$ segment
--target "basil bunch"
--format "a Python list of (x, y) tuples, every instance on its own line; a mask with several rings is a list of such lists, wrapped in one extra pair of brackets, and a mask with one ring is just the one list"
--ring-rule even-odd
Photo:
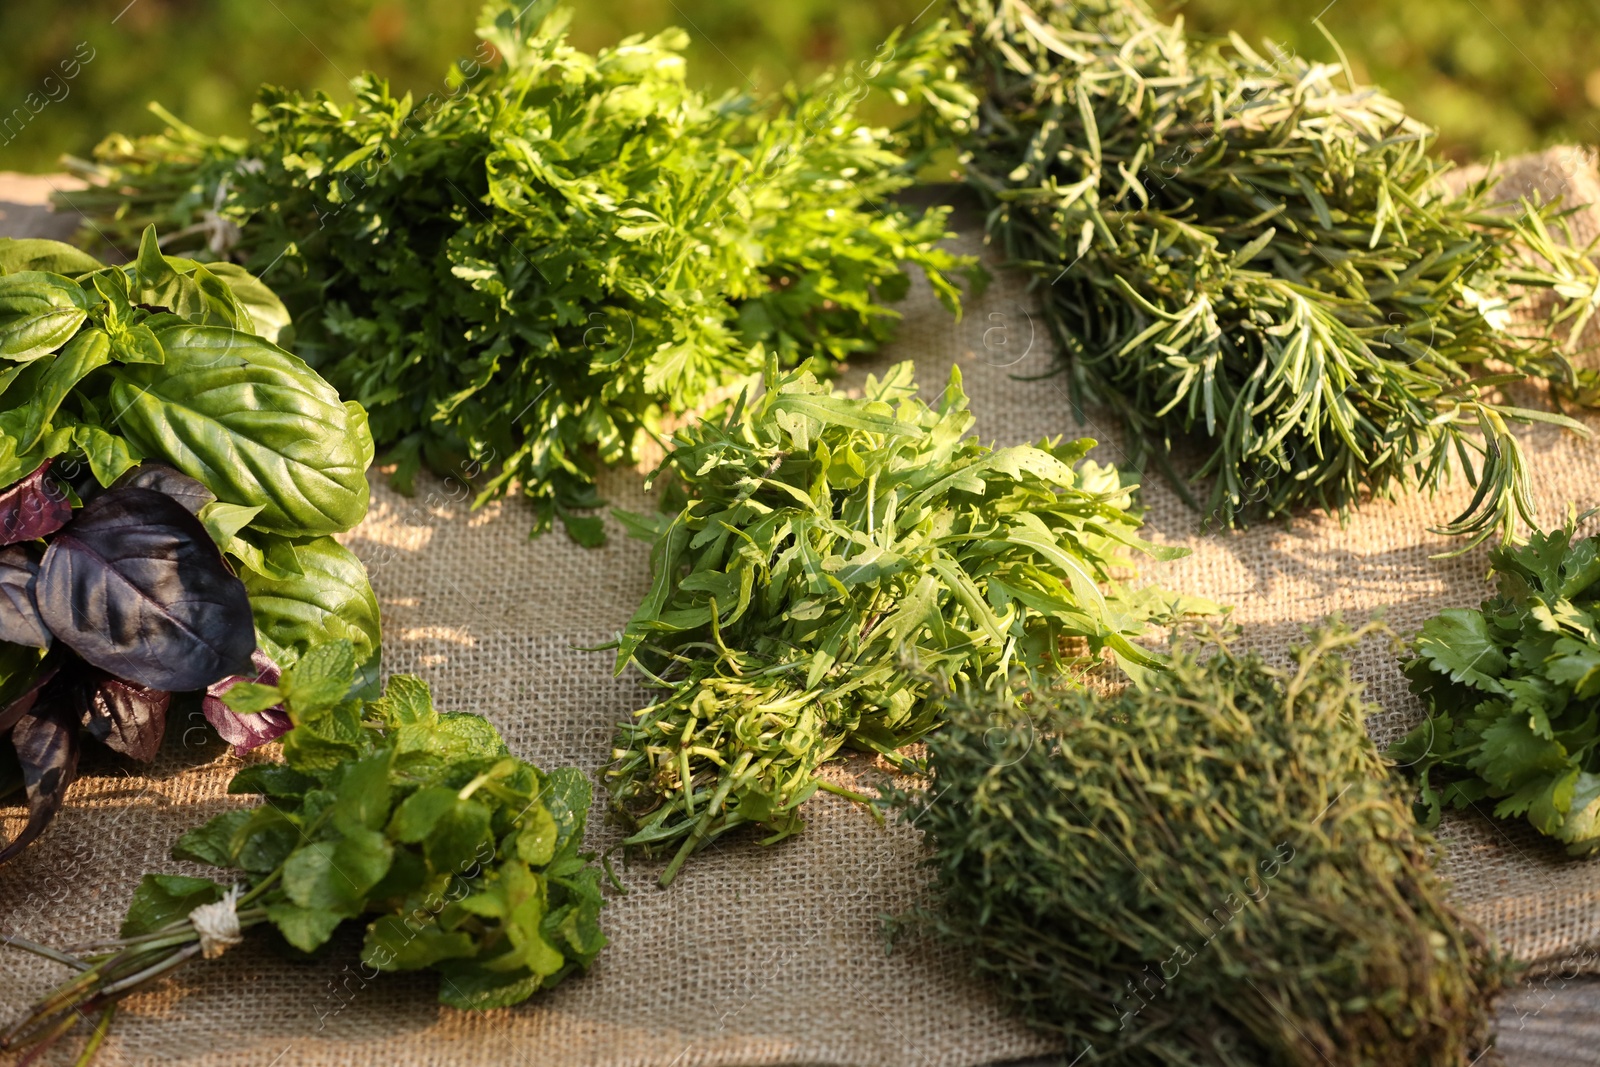
[(359, 561), (328, 535), (351, 527), (365, 514), (372, 447), (360, 406), (346, 403), (305, 364), (269, 342), (289, 324), (283, 306), (259, 281), (234, 266), (212, 269), (161, 254), (149, 230), (134, 264), (109, 268), (67, 246), (43, 241), (0, 241), (0, 485), (0, 625), (0, 729), (12, 742), (0, 765), (0, 796), (25, 789), (30, 813), (25, 830), (0, 851), (4, 863), (45, 829), (76, 772), (82, 733), (135, 760), (150, 761), (160, 746), (173, 693), (201, 693), (205, 715), (237, 750), (254, 747), (289, 729), (281, 708), (234, 716), (217, 697), (244, 677), (271, 680), (314, 644), (348, 637), (373, 676), (379, 639), (377, 606)]
[(1131, 675), (1161, 668), (1162, 658), (1137, 644), (1148, 627), (1216, 607), (1151, 586), (1130, 590), (1114, 579), (1132, 551), (1164, 560), (1187, 554), (1138, 539), (1130, 494), (1116, 470), (1086, 459), (1092, 439), (993, 449), (968, 436), (973, 424), (957, 368), (936, 406), (920, 400), (909, 362), (868, 381), (862, 400), (836, 395), (807, 372), (782, 375), (771, 360), (760, 400), (742, 399), (722, 421), (695, 423), (679, 432), (661, 469), (680, 478), (691, 500), (673, 517), (628, 517), (638, 533), (654, 539), (653, 586), (619, 641), (617, 669), (635, 663), (666, 693), (621, 727), (609, 779), (616, 808), (636, 829), (626, 844), (677, 851), (661, 880), (669, 883), (688, 854), (741, 825), (758, 825), (776, 841), (803, 829), (798, 807), (818, 788), (840, 791), (817, 777), (818, 768), (845, 746), (889, 757), (938, 726), (941, 714), (928, 696), (958, 684), (995, 691), (1008, 700), (1012, 672), (1081, 673), (1107, 654)]
[[(296, 724), (284, 742), (283, 763), (251, 763), (235, 776), (229, 792), (261, 796), (263, 804), (225, 812), (179, 838), (172, 855), (236, 872), (232, 887), (202, 878), (148, 874), (136, 890), (118, 940), (91, 945), (78, 973), (0, 1037), (0, 1048), (32, 1048), (35, 1056), (63, 1037), (80, 1018), (101, 1017), (83, 1062), (97, 1049), (119, 1001), (199, 954), (213, 959), (257, 926), (270, 925), (302, 953), (318, 950), (347, 920), (367, 920), (362, 962), (376, 973), (431, 969), (440, 975), (439, 1000), (454, 1007), (481, 1010), (513, 1005), (589, 966), (607, 943), (598, 926), (601, 871), (582, 847), (591, 791), (585, 774), (570, 767), (547, 774), (510, 754), (495, 728), (481, 716), (437, 712), (426, 684), (411, 676), (395, 677), (380, 700), (355, 698), (357, 653), (348, 641), (314, 647), (273, 686), (242, 683), (226, 699), (240, 714), (282, 705)], [(60, 962), (65, 954), (12, 939)]]
[(480, 54), (451, 71), (445, 92), (399, 97), (375, 74), (356, 78), (352, 104), (264, 87), (251, 140), (206, 137), (174, 120), (162, 136), (106, 140), (89, 175), (100, 188), (73, 197), (102, 231), (123, 242), (151, 221), (179, 244), (266, 269), (297, 315), (300, 351), (343, 392), (366, 405), (378, 444), (393, 451), (402, 487), (422, 462), (453, 474), (487, 472), (481, 500), (503, 495), (516, 483), (537, 503), (541, 528), (558, 516), (584, 544), (604, 538), (600, 519), (574, 511), (600, 503), (591, 484), (595, 463), (629, 460), (665, 414), (690, 412), (720, 388), (760, 371), (759, 343), (792, 362), (843, 359), (884, 342), (899, 315), (885, 306), (908, 291), (907, 261), (924, 271), (947, 307), (958, 304), (950, 274), (970, 263), (941, 249), (946, 211), (914, 212), (885, 202), (913, 179), (902, 136), (863, 126), (855, 111), (869, 90), (944, 104), (966, 94), (946, 69), (954, 40), (941, 22), (887, 43), (870, 62), (775, 96), (705, 94), (687, 85), (679, 28), (585, 55), (564, 37), (570, 13), (545, 0), (529, 4), (492, 0), (482, 9)]

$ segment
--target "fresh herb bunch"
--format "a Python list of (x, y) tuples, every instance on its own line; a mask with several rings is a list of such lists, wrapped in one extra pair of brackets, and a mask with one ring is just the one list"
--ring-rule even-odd
[(798, 807), (818, 788), (853, 796), (817, 778), (819, 767), (846, 746), (900, 760), (895, 751), (923, 737), (941, 722), (930, 692), (960, 683), (1007, 693), (1011, 672), (1085, 670), (1107, 652), (1130, 674), (1158, 667), (1161, 658), (1136, 644), (1147, 627), (1215, 607), (1152, 587), (1129, 590), (1112, 579), (1131, 550), (1163, 560), (1187, 554), (1139, 540), (1128, 487), (1115, 470), (1086, 459), (1092, 440), (993, 449), (968, 436), (973, 424), (957, 368), (934, 407), (919, 399), (910, 362), (868, 379), (863, 399), (835, 395), (807, 372), (781, 374), (769, 360), (766, 392), (754, 401), (742, 396), (725, 418), (680, 429), (660, 471), (679, 477), (691, 500), (674, 516), (630, 519), (653, 541), (653, 585), (619, 641), (617, 671), (635, 663), (667, 693), (620, 728), (609, 779), (615, 807), (636, 829), (626, 844), (676, 852), (660, 881), (670, 883), (686, 856), (739, 825), (758, 825), (774, 843), (803, 829)]
[(226, 255), (270, 275), (296, 315), (300, 353), (370, 412), (376, 440), (398, 460), (397, 484), (406, 487), (420, 462), (457, 474), (485, 474), (480, 502), (520, 485), (537, 504), (541, 529), (556, 516), (584, 544), (603, 540), (601, 520), (572, 510), (594, 506), (593, 463), (629, 460), (663, 415), (690, 411), (728, 384), (761, 371), (760, 344), (791, 362), (842, 360), (887, 340), (909, 281), (904, 262), (923, 269), (946, 307), (958, 307), (951, 274), (971, 264), (936, 245), (946, 234), (944, 209), (915, 213), (884, 202), (913, 179), (898, 134), (861, 125), (854, 110), (871, 89), (926, 102), (952, 116), (969, 96), (947, 71), (954, 36), (940, 23), (886, 42), (871, 62), (776, 96), (708, 96), (688, 86), (682, 53), (689, 36), (678, 28), (586, 55), (565, 43), (568, 12), (545, 0), (526, 5), (493, 0), (483, 10), (480, 53), (450, 72), (447, 92), (396, 98), (379, 76), (356, 78), (353, 103), (263, 88), (251, 140), (206, 137), (170, 117), (166, 133), (134, 141), (113, 136), (98, 149), (99, 166), (80, 167), (102, 188), (74, 194), (74, 203), (119, 244), (150, 221), (197, 255)]
[(1523, 816), (1540, 832), (1564, 842), (1575, 856), (1600, 850), (1600, 595), (1600, 537), (1574, 540), (1576, 519), (1558, 531), (1534, 534), (1525, 546), (1498, 546), (1489, 556), (1498, 578), (1498, 596), (1484, 601), (1480, 609), (1446, 609), (1422, 625), (1403, 669), (1427, 707), (1427, 717), (1389, 751), (1389, 756), (1418, 779), (1420, 813), (1430, 825), (1437, 823), (1443, 805), (1466, 809), (1489, 797), (1498, 800), (1493, 813), (1502, 818)]
[(81, 970), (46, 997), (0, 1039), (0, 1048), (32, 1048), (35, 1056), (65, 1036), (79, 1020), (99, 1016), (88, 1053), (98, 1047), (119, 1001), (198, 956), (217, 957), (253, 927), (271, 925), (298, 951), (314, 952), (347, 920), (366, 921), (363, 962), (381, 972), (431, 969), (440, 975), (439, 1000), (453, 1007), (482, 1010), (513, 1005), (589, 966), (607, 942), (596, 922), (603, 903), (599, 869), (581, 848), (592, 791), (583, 772), (568, 768), (546, 774), (510, 754), (496, 729), (481, 716), (436, 712), (427, 685), (412, 676), (393, 677), (380, 700), (358, 698), (357, 655), (348, 641), (317, 645), (284, 673), (278, 686), (241, 683), (225, 699), (243, 715), (281, 704), (296, 723), (284, 742), (282, 763), (251, 763), (234, 776), (229, 792), (261, 795), (262, 805), (227, 811), (179, 838), (172, 856), (237, 872), (231, 885), (194, 877), (148, 874), (138, 886), (117, 940), (87, 946), (85, 959), (10, 939)]
[[(1239, 40), (1201, 40), (1155, 18), (1141, 0), (954, 0), (971, 38), (966, 62), (983, 101), (962, 143), (967, 179), (988, 205), (988, 230), (1010, 259), (1041, 282), (1043, 315), (1063, 354), (1076, 404), (1108, 404), (1122, 418), (1137, 459), (1150, 449), (1182, 493), (1196, 503), (1166, 454), (1184, 442), (1196, 442), (1207, 458), (1191, 478), (1211, 481), (1208, 520), (1231, 525), (1316, 505), (1345, 514), (1365, 497), (1443, 484), (1456, 456), (1478, 493), (1464, 512), (1441, 529), (1475, 543), (1534, 519), (1524, 453), (1506, 424), (1541, 420), (1587, 432), (1562, 415), (1507, 406), (1496, 399), (1495, 387), (1529, 376), (1571, 385), (1572, 367), (1550, 338), (1558, 326), (1579, 337), (1600, 281), (1552, 207), (1496, 204), (1488, 179), (1452, 195), (1438, 179), (1446, 165), (1428, 156), (1433, 132), (1377, 90), (1356, 86), (1348, 70), (1277, 51), (1269, 60)], [(1516, 327), (1513, 312), (1541, 287), (1561, 294), (1551, 321)], [(1488, 359), (1506, 364), (1506, 373), (1482, 374)]]
[(1435, 868), (1436, 848), (1416, 824), (1362, 723), (1371, 712), (1341, 653), (1369, 629), (1314, 631), (1283, 669), (1222, 643), (1184, 643), (1155, 688), (1129, 688), (1113, 699), (1039, 691), (1020, 725), (1010, 701), (980, 695), (954, 704), (949, 725), (928, 739), (928, 790), (890, 790), (889, 801), (927, 835), (938, 905), (906, 920), (952, 943), (1001, 988), (1029, 1023), (1067, 1041), (1069, 1056), (1092, 1044), (1096, 1063), (1223, 1067), (1435, 1064), (1462, 1067), (1488, 1042), (1487, 1004), (1510, 972), (1485, 935), (1450, 906)]
[(353, 637), (373, 672), (379, 639), (377, 605), (360, 563), (328, 535), (359, 522), (366, 509), (371, 443), (360, 406), (346, 403), (305, 364), (269, 343), (289, 322), (283, 306), (261, 282), (231, 264), (211, 268), (161, 254), (148, 230), (134, 264), (107, 267), (69, 246), (47, 241), (0, 241), (0, 486), (0, 655), (0, 797), (24, 790), (30, 812), (24, 830), (0, 850), (3, 864), (46, 829), (75, 775), (84, 735), (132, 759), (149, 762), (160, 746), (174, 693), (199, 693), (206, 718), (240, 751), (272, 739), (290, 725), (281, 710), (237, 717), (217, 697), (243, 678), (272, 678), (315, 641)]

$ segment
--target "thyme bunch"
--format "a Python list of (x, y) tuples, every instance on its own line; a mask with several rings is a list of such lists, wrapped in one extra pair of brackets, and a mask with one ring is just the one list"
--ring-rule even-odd
[(935, 881), (935, 906), (905, 920), (958, 947), (1032, 1025), (1068, 1041), (1066, 1060), (1094, 1048), (1093, 1062), (1128, 1067), (1412, 1067), (1419, 1064), (1465, 1067), (1488, 1040), (1488, 1006), (1510, 970), (1485, 933), (1451, 906), (1436, 868), (1437, 849), (1423, 832), (1362, 724), (1371, 712), (1345, 655), (1366, 633), (1336, 626), (1311, 633), (1284, 668), (1224, 643), (1181, 642), (1159, 687), (1130, 687), (1111, 701), (1084, 693), (1037, 691), (1024, 716), (985, 693), (952, 702), (949, 725), (928, 739), (928, 788), (892, 790), (889, 801), (927, 835)]

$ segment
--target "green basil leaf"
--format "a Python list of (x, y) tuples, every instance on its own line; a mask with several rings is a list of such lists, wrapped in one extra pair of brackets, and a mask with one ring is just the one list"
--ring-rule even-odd
[(291, 329), (291, 317), (284, 305), (268, 286), (237, 264), (226, 262), (206, 264), (205, 269), (228, 286), (239, 308), (243, 310), (248, 321), (241, 321), (240, 328), (255, 334), (272, 343), (282, 345), (286, 344), (286, 333)]
[(350, 551), (328, 536), (295, 547), (304, 573), (291, 579), (272, 579), (247, 570), (241, 574), (250, 597), (257, 630), (297, 660), (316, 645), (343, 640), (350, 641), (358, 664), (373, 662), (380, 643), (379, 607), (362, 564)]
[(94, 476), (100, 485), (109, 487), (124, 473), (139, 463), (144, 456), (130, 448), (126, 440), (99, 427), (87, 424), (80, 424), (72, 428), (72, 446), (84, 454)]
[(24, 271), (0, 277), (0, 357), (21, 362), (37, 359), (54, 351), (69, 341), (87, 319), (90, 299), (81, 286), (66, 277), (44, 271)]
[(293, 536), (329, 534), (353, 527), (365, 515), (369, 493), (361, 444), (349, 412), (332, 388), (299, 359), (262, 340), (224, 328), (181, 325), (157, 331), (167, 361), (159, 367), (142, 365), (117, 368), (111, 399), (126, 437), (149, 456), (161, 458), (208, 486), (222, 501), (264, 509), (252, 525), (262, 530)]
[(60, 275), (75, 276), (102, 269), (103, 265), (91, 256), (72, 245), (57, 241), (35, 238), (0, 238), (0, 274), (13, 274), (23, 272), (46, 272)]
[(165, 353), (151, 328), (146, 323), (138, 323), (113, 333), (112, 340), (116, 360), (131, 364), (161, 364), (165, 362)]
[(37, 389), (25, 408), (27, 415), (18, 449), (25, 452), (35, 447), (69, 393), (91, 372), (110, 363), (110, 343), (106, 333), (98, 329), (88, 329), (75, 336), (59, 354), (52, 359), (39, 381)]

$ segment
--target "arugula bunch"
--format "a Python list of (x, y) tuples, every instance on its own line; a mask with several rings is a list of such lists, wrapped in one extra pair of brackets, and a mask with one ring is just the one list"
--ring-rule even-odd
[(689, 412), (720, 388), (761, 370), (760, 344), (791, 362), (842, 360), (887, 340), (909, 281), (903, 262), (922, 268), (947, 307), (958, 307), (951, 273), (970, 264), (936, 246), (946, 234), (944, 209), (919, 214), (885, 202), (912, 179), (901, 135), (861, 125), (855, 109), (871, 90), (949, 110), (967, 95), (947, 70), (954, 38), (941, 23), (888, 41), (869, 62), (775, 96), (703, 94), (686, 82), (683, 30), (632, 38), (590, 56), (564, 39), (569, 13), (544, 0), (529, 4), (490, 0), (480, 21), (485, 48), (450, 72), (446, 92), (396, 98), (375, 74), (355, 79), (351, 104), (264, 87), (251, 140), (206, 137), (170, 117), (166, 133), (134, 141), (113, 136), (98, 148), (99, 166), (79, 168), (103, 188), (73, 196), (100, 230), (123, 242), (149, 221), (170, 235), (171, 245), (265, 269), (296, 315), (299, 352), (370, 412), (376, 441), (398, 459), (402, 487), (422, 461), (455, 474), (485, 472), (480, 503), (520, 485), (538, 505), (541, 528), (558, 516), (584, 544), (603, 539), (601, 520), (572, 510), (594, 506), (593, 463), (625, 461), (665, 414)]
[(74, 777), (84, 735), (136, 760), (150, 761), (161, 744), (173, 694), (199, 693), (206, 718), (241, 752), (281, 734), (290, 724), (282, 710), (235, 716), (218, 696), (244, 678), (271, 680), (315, 642), (351, 637), (373, 676), (379, 639), (377, 605), (360, 562), (329, 535), (353, 526), (366, 512), (371, 441), (360, 405), (347, 404), (304, 363), (270, 343), (289, 322), (283, 306), (261, 282), (234, 266), (209, 267), (161, 254), (148, 230), (135, 263), (109, 268), (67, 245), (45, 241), (0, 241), (0, 669), (0, 797), (25, 790), (30, 813), (24, 831), (0, 850), (0, 863), (12, 858), (48, 826)]
[(1463, 809), (1489, 797), (1498, 800), (1493, 813), (1500, 818), (1524, 816), (1536, 830), (1562, 841), (1575, 856), (1600, 850), (1600, 536), (1574, 541), (1575, 519), (1560, 530), (1534, 534), (1526, 545), (1496, 547), (1490, 558), (1498, 578), (1498, 596), (1485, 600), (1480, 609), (1446, 609), (1421, 627), (1404, 670), (1427, 707), (1427, 717), (1388, 753), (1418, 779), (1419, 808), (1429, 823), (1436, 823), (1445, 804)]
[(668, 884), (689, 854), (739, 825), (759, 825), (772, 843), (802, 830), (799, 807), (817, 788), (854, 796), (816, 777), (819, 767), (846, 746), (904, 762), (895, 752), (937, 727), (941, 714), (929, 695), (958, 684), (1009, 694), (1012, 672), (1074, 673), (1096, 664), (1105, 652), (1132, 675), (1159, 668), (1162, 659), (1137, 644), (1147, 627), (1215, 607), (1152, 587), (1128, 589), (1113, 579), (1134, 552), (1168, 560), (1187, 553), (1138, 539), (1127, 486), (1115, 470), (1086, 459), (1092, 439), (993, 449), (968, 436), (973, 424), (957, 367), (936, 406), (919, 399), (909, 362), (869, 379), (862, 399), (836, 395), (807, 372), (783, 373), (769, 360), (765, 394), (741, 398), (724, 418), (680, 429), (660, 471), (680, 478), (690, 500), (672, 517), (629, 517), (639, 535), (653, 538), (653, 587), (619, 638), (617, 670), (633, 662), (666, 693), (620, 728), (608, 782), (615, 806), (636, 830), (626, 844), (677, 852), (660, 880)]
[(951, 700), (951, 723), (928, 741), (929, 779), (914, 789), (889, 789), (888, 800), (927, 837), (935, 905), (900, 921), (935, 933), (1002, 992), (1027, 1022), (1069, 1045), (1063, 1062), (1093, 1046), (1095, 1063), (1160, 1067), (1400, 1067), (1464, 1065), (1490, 1041), (1488, 1007), (1513, 970), (1484, 931), (1452, 906), (1437, 868), (1438, 849), (1416, 822), (1362, 724), (1375, 708), (1364, 701), (1346, 656), (1366, 632), (1337, 626), (1312, 631), (1284, 668), (1221, 641), (1180, 642), (1159, 685), (1105, 695), (1039, 690), (1021, 718), (1007, 702), (976, 691)]
[[(1552, 206), (1497, 203), (1488, 178), (1455, 195), (1438, 180), (1447, 165), (1428, 156), (1434, 133), (1378, 91), (1355, 84), (1348, 70), (1274, 49), (1269, 59), (1234, 35), (1226, 42), (1198, 39), (1156, 18), (1142, 0), (954, 0), (971, 38), (966, 62), (982, 101), (962, 142), (967, 179), (988, 204), (988, 230), (1013, 262), (1040, 280), (1048, 328), (1063, 352), (1076, 404), (1108, 404), (1124, 420), (1133, 449), (1151, 450), (1185, 496), (1188, 478), (1211, 482), (1208, 516), (1226, 524), (1318, 506), (1344, 513), (1365, 498), (1446, 481), (1455, 457), (1478, 492), (1466, 511), (1441, 529), (1476, 543), (1534, 521), (1524, 456), (1507, 423), (1545, 421), (1588, 432), (1565, 416), (1504, 405), (1494, 389), (1528, 376), (1570, 387), (1573, 369), (1551, 339), (1560, 326), (1576, 339), (1594, 307), (1600, 279)], [(1552, 321), (1514, 326), (1513, 313), (1539, 289), (1559, 292)], [(1207, 458), (1192, 476), (1178, 477), (1166, 453), (1195, 440)], [(1506, 373), (1482, 373), (1489, 359), (1507, 365)]]
[(510, 754), (495, 728), (481, 716), (437, 712), (426, 684), (410, 676), (392, 678), (383, 697), (368, 702), (350, 694), (358, 683), (356, 652), (347, 640), (313, 647), (273, 686), (242, 682), (225, 699), (242, 714), (281, 704), (296, 723), (284, 742), (282, 763), (252, 763), (237, 773), (228, 791), (261, 796), (259, 806), (229, 810), (179, 838), (173, 858), (209, 864), (233, 872), (232, 884), (184, 876), (147, 874), (134, 894), (118, 940), (92, 945), (87, 959), (11, 940), (81, 969), (0, 1038), (0, 1048), (32, 1048), (35, 1056), (65, 1036), (79, 1019), (100, 1014), (88, 1054), (99, 1046), (119, 1001), (197, 956), (214, 959), (254, 927), (271, 926), (298, 951), (314, 952), (346, 921), (365, 921), (364, 964), (384, 972), (430, 969), (440, 975), (439, 1000), (454, 1007), (480, 1010), (513, 1005), (589, 966), (607, 942), (596, 922), (603, 903), (599, 869), (581, 846), (592, 792), (583, 772), (567, 768), (547, 774)]

